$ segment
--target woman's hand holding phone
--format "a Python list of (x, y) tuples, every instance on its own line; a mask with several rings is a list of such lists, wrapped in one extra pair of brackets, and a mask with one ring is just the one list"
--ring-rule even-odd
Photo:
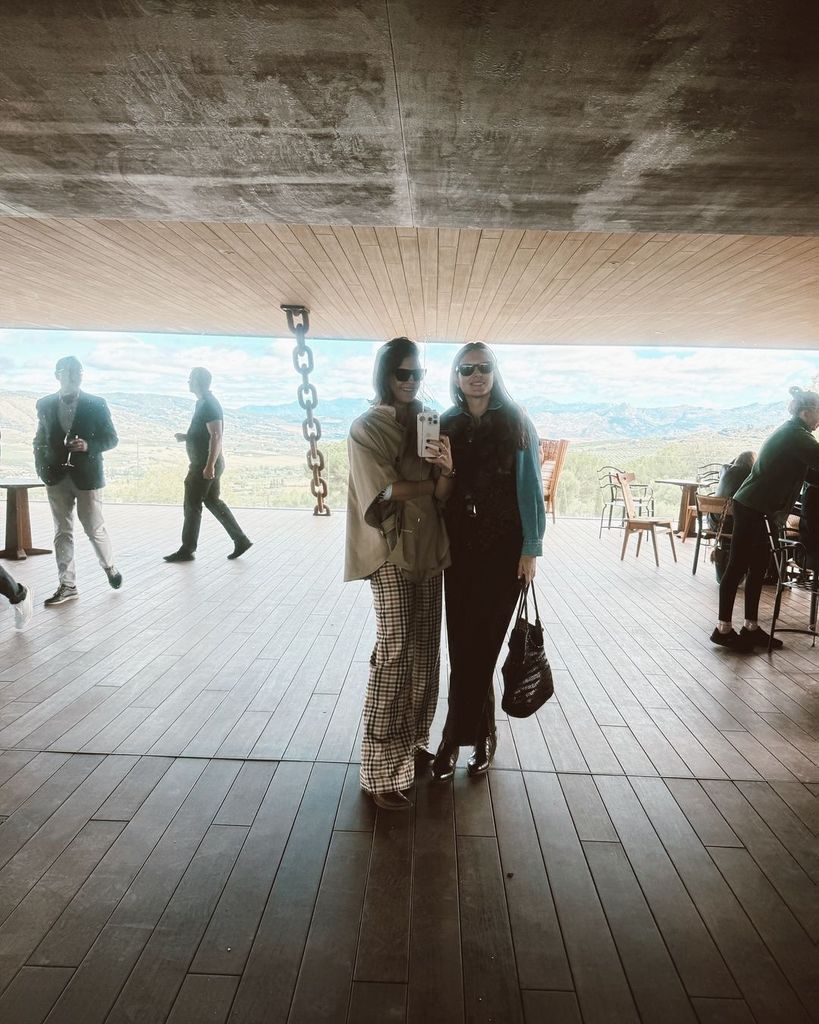
[(453, 472), (453, 465), (451, 448), (449, 438), (441, 435), (437, 440), (427, 440), (425, 449), (426, 453), (424, 457), (426, 461), (440, 468), (443, 476), (451, 476)]

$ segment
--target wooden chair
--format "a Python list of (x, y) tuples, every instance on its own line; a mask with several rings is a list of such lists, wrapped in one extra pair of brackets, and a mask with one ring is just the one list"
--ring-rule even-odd
[(624, 538), (620, 560), (624, 559), (629, 538), (632, 533), (637, 533), (637, 538), (636, 558), (639, 554), (643, 535), (647, 531), (651, 534), (656, 565), (660, 565), (656, 537), (657, 530), (668, 534), (674, 561), (677, 562), (674, 540), (674, 533), (671, 519), (659, 517), (642, 517), (637, 514), (635, 502), (630, 489), (630, 484), (635, 475), (630, 473), (622, 474), (617, 473), (616, 478), (622, 492), (626, 508), (626, 517), (624, 523)]
[[(732, 498), (696, 494), (697, 535), (692, 570), (692, 574), (696, 574), (698, 564), (700, 548), (704, 542), (706, 546), (715, 545), (721, 540), (730, 538), (730, 532), (726, 532), (725, 527), (726, 521), (732, 516)], [(716, 520), (716, 526), (712, 525)]]
[[(697, 468), (696, 479), (698, 486), (698, 493), (712, 496), (720, 477), (724, 464), (717, 463), (708, 463)], [(683, 544), (689, 535), (689, 534), (697, 515), (697, 504), (693, 503), (687, 507), (681, 540)]]
[[(615, 510), (620, 514), (614, 527), (618, 529), (623, 527), (626, 513), (625, 506), (619, 486), (616, 479), (617, 474), (625, 474), (624, 470), (611, 466), (602, 466), (597, 472), (602, 504), (598, 537), (601, 538), (603, 529), (612, 529), (612, 521)], [(653, 489), (650, 485), (642, 484), (632, 484), (631, 488), (633, 499), (639, 516), (646, 512), (651, 517), (654, 513), (654, 494)], [(608, 520), (606, 523), (606, 515), (608, 511)]]
[(569, 441), (565, 439), (555, 440), (542, 440), (540, 442), (540, 464), (543, 483), (544, 499), (547, 512), (551, 512), (553, 522), (556, 521), (555, 508), (555, 499), (558, 483), (565, 459)]

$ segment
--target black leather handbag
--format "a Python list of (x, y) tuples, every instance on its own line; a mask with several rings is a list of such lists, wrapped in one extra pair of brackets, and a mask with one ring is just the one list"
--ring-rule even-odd
[(522, 591), (513, 628), (509, 640), (509, 652), (502, 668), (504, 687), (502, 702), (502, 710), (512, 717), (524, 718), (533, 714), (553, 695), (554, 689), (551, 669), (544, 650), (543, 631), (539, 615), (534, 587), (531, 588), (536, 621), (532, 624), (528, 618), (528, 600), (529, 584)]

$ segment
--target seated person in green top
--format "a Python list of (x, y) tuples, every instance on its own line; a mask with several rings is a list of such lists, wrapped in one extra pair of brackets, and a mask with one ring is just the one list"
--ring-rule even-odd
[[(811, 435), (819, 426), (819, 394), (794, 387), (790, 389), (792, 400), (789, 406), (791, 417), (764, 442), (751, 472), (734, 496), (732, 540), (729, 559), (719, 590), (719, 621), (710, 638), (716, 644), (746, 653), (769, 644), (769, 635), (758, 626), (757, 617), (762, 585), (770, 551), (766, 520), (789, 513), (807, 475), (819, 482), (819, 457), (819, 442)], [(732, 628), (732, 615), (738, 585), (745, 572), (745, 623), (739, 634)], [(776, 638), (772, 645), (778, 649), (783, 643)]]
[[(752, 451), (741, 452), (731, 463), (722, 465), (715, 491), (715, 497), (733, 498), (739, 488), (744, 482), (756, 461), (756, 452)], [(732, 516), (726, 516), (721, 530), (725, 536), (720, 538), (713, 550), (711, 558), (715, 565), (717, 582), (721, 582), (728, 560), (733, 521)], [(720, 529), (721, 515), (711, 513), (709, 517), (709, 527), (716, 532)]]

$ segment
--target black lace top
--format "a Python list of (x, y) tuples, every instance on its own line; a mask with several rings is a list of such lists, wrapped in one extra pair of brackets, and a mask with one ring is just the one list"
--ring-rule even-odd
[(515, 463), (520, 440), (520, 428), (502, 408), (489, 409), (478, 421), (463, 410), (454, 407), (443, 414), (440, 430), (450, 438), (456, 471), (454, 492), (446, 503), (445, 518), (453, 554), (459, 551), (481, 553), (501, 547), (520, 552), (523, 534), (517, 497)]

